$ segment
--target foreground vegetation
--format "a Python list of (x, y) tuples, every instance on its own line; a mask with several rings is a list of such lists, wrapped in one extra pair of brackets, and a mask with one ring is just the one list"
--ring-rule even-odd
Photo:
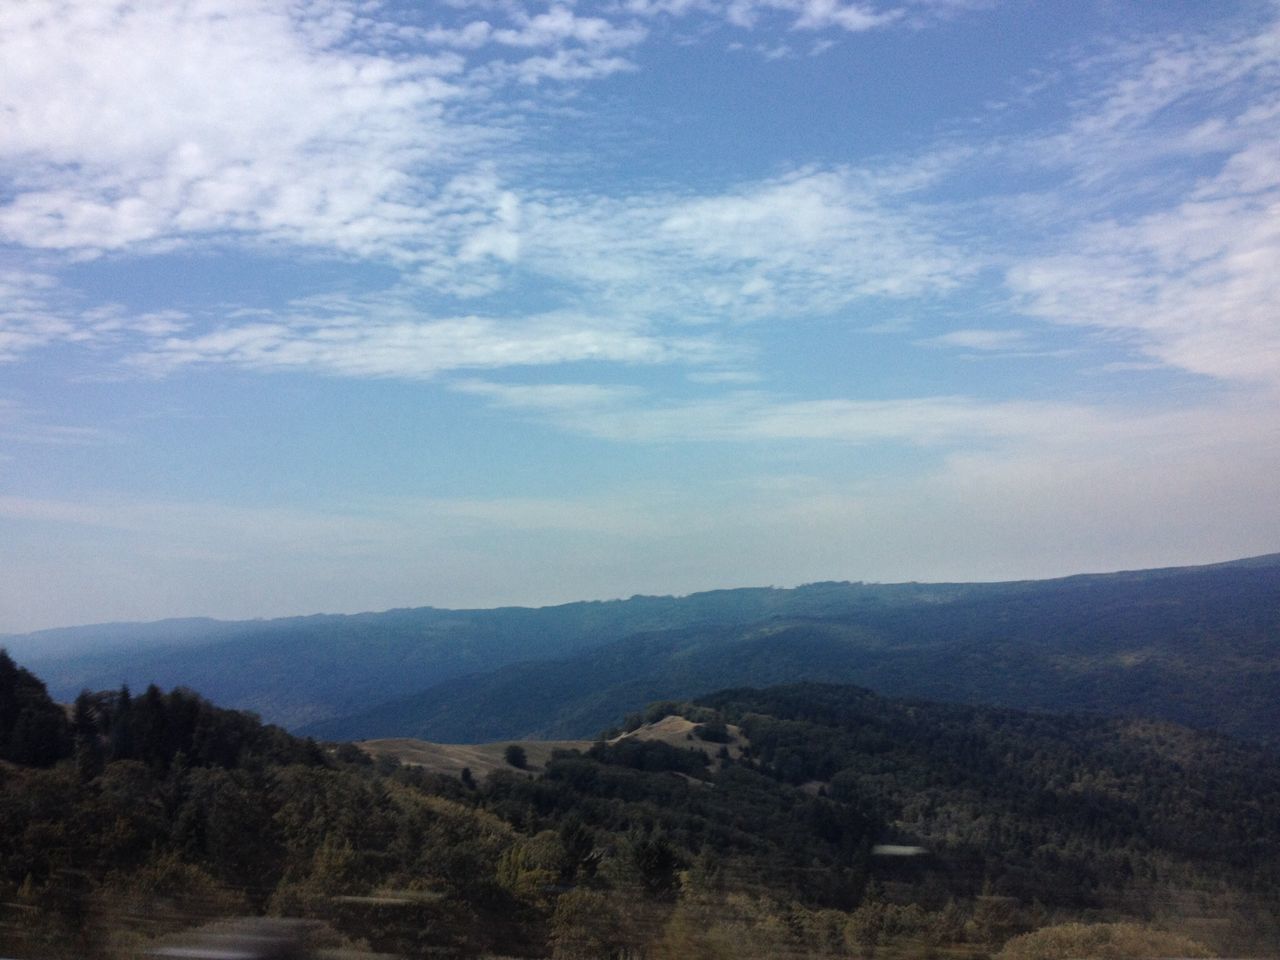
[(553, 756), (535, 776), (512, 766), (483, 778), (445, 776), (371, 757), (352, 745), (318, 745), (212, 705), (187, 690), (82, 694), (69, 712), (52, 704), (39, 681), (0, 655), (0, 953), (19, 957), (137, 957), (156, 937), (207, 918), (262, 913), (323, 919), (344, 942), (404, 956), (504, 956), (572, 958), (985, 957), (1119, 956), (1258, 952), (1280, 938), (1274, 907), (1280, 884), (1280, 763), (1262, 749), (1164, 724), (1029, 715), (1015, 712), (884, 700), (858, 688), (822, 686), (728, 691), (694, 702), (657, 704), (623, 724), (635, 730), (675, 712), (697, 723), (682, 744), (628, 737)]

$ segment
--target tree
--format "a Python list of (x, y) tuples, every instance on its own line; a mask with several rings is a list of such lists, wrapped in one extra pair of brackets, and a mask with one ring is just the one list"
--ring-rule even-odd
[(505, 748), (504, 755), (504, 759), (509, 765), (518, 769), (525, 769), (527, 765), (527, 757), (525, 749), (521, 746), (517, 744), (510, 744)]
[(26, 670), (17, 666), (4, 650), (0, 648), (0, 759), (7, 759), (22, 765), (47, 766), (71, 754), (70, 727), (63, 708), (52, 701), (43, 682)]
[(86, 782), (96, 777), (102, 772), (105, 762), (105, 752), (100, 738), (93, 696), (88, 690), (83, 690), (78, 696), (75, 702), (72, 725), (74, 734), (76, 764), (81, 780)]

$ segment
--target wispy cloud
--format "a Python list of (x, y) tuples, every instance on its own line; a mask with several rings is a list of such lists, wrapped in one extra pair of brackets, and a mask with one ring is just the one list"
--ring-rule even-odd
[(44, 272), (9, 270), (0, 272), (0, 363), (16, 361), (32, 350), (56, 343), (72, 343), (94, 346), (122, 343), (139, 337), (144, 339), (172, 334), (183, 328), (186, 318), (182, 313), (172, 310), (132, 312), (113, 304), (86, 306), (61, 287), (55, 277)]
[[(505, 194), (473, 179), (487, 148), (510, 137), (510, 118), (495, 116), (494, 107), (471, 109), (504, 83), (581, 83), (634, 67), (622, 54), (649, 35), (642, 21), (660, 8), (642, 5), (591, 17), (557, 3), (538, 13), (507, 5), (485, 8), (489, 18), (429, 25), (394, 19), (380, 5), (334, 0), (287, 8), (264, 0), (215, 0), (82, 3), (66, 0), (55, 8), (13, 3), (0, 10), (0, 107), (7, 132), (0, 144), (12, 198), (0, 208), (0, 237), (24, 246), (92, 254), (121, 249), (163, 250), (176, 244), (234, 236), (320, 248), (348, 256), (431, 262), (456, 256), (506, 202)], [(789, 11), (800, 29), (864, 29), (895, 18), (858, 4), (770, 1), (756, 4), (664, 6), (662, 12), (753, 19), (752, 9)]]
[[(1116, 184), (1123, 177), (1128, 190), (1159, 186), (1178, 170), (1176, 164), (1189, 159), (1223, 156), (1275, 134), (1276, 83), (1280, 78), (1280, 23), (1271, 4), (1260, 4), (1265, 20), (1232, 25), (1212, 35), (1194, 33), (1117, 43), (1093, 55), (1083, 57), (1072, 75), (1081, 88), (1075, 97), (1070, 121), (1060, 130), (1026, 141), (1043, 165), (1073, 167), (1080, 182)], [(1142, 173), (1159, 173), (1155, 179), (1145, 180)]]
[(928, 346), (948, 347), (985, 352), (1002, 352), (1025, 349), (1029, 343), (1028, 334), (1022, 330), (994, 329), (975, 329), (956, 330), (933, 337), (922, 339), (916, 342)]
[(858, 445), (886, 443), (941, 447), (1001, 442), (1015, 439), (1096, 436), (1115, 427), (1115, 421), (1101, 411), (1079, 404), (1034, 402), (986, 402), (969, 397), (933, 396), (871, 401), (832, 399), (798, 401), (758, 391), (738, 391), (708, 399), (674, 402), (651, 397), (638, 390), (586, 384), (506, 384), (471, 380), (454, 383), (454, 389), (481, 397), (501, 408), (522, 411), (567, 430), (610, 440), (635, 442), (684, 441), (818, 441)]
[(989, 5), (987, 0), (901, 0), (895, 3), (853, 2), (846, 0), (625, 0), (623, 6), (627, 11), (644, 18), (668, 17), (682, 18), (697, 14), (721, 20), (734, 27), (742, 29), (780, 28), (795, 31), (835, 30), (854, 34), (904, 24), (919, 26), (967, 9), (976, 9)]
[(433, 318), (425, 315), (407, 294), (361, 298), (312, 298), (296, 302), (283, 310), (242, 314), (191, 333), (154, 337), (126, 360), (135, 369), (161, 375), (192, 364), (229, 364), (253, 370), (302, 370), (342, 376), (423, 379), (448, 371), (601, 361), (620, 364), (698, 363), (721, 357), (725, 351), (709, 336), (671, 336), (646, 330), (642, 325), (615, 324), (568, 312), (506, 318), (465, 315)]
[(1013, 164), (1029, 158), (1043, 171), (1059, 170), (1067, 178), (1040, 195), (1019, 197), (1036, 238), (1027, 253), (1010, 256), (1006, 280), (1016, 308), (1031, 318), (1097, 331), (1168, 367), (1222, 380), (1280, 383), (1280, 270), (1280, 19), (1273, 17), (1211, 35), (1193, 35), (1120, 45), (1077, 66), (1077, 82), (1088, 81), (1087, 93), (1076, 99), (1071, 118), (1056, 132), (1023, 138), (1005, 148)]
[(51, 422), (49, 418), (13, 400), (0, 397), (0, 442), (8, 444), (59, 446), (91, 446), (119, 441), (119, 435), (102, 427)]
[[(1008, 283), (1029, 316), (1126, 335), (1142, 351), (1166, 365), (1220, 379), (1280, 382), (1280, 270), (1280, 58), (1280, 24), (1273, 23), (1257, 35), (1149, 51), (1117, 81), (1095, 110), (1076, 122), (1058, 145), (1069, 162), (1094, 181), (1131, 174), (1142, 187), (1141, 195), (1062, 231), (1058, 250), (1023, 259), (1009, 270)], [(1211, 119), (1178, 120), (1188, 101), (1215, 104)], [(1163, 156), (1164, 172), (1137, 177), (1133, 164)]]
[(938, 213), (916, 195), (918, 182), (851, 169), (801, 169), (774, 179), (742, 184), (721, 193), (701, 196), (648, 195), (612, 199), (538, 195), (523, 206), (522, 266), (564, 284), (572, 296), (616, 310), (640, 311), (686, 322), (731, 321), (829, 314), (859, 300), (928, 296), (953, 289), (981, 267), (980, 255), (964, 250)]
[(91, 253), (128, 248), (159, 249), (194, 238), (238, 235), (330, 249), (346, 255), (409, 257), (460, 230), (452, 168), (488, 135), (446, 118), (446, 106), (464, 92), (451, 81), (465, 66), (460, 57), (448, 53), (389, 56), (360, 49), (382, 26), (359, 15), (359, 6), (334, 0), (294, 9), (255, 0), (204, 0), (183, 5), (146, 0), (140, 3), (60, 3), (57, 8), (13, 3), (0, 10), (0, 108), (7, 121), (0, 144), (13, 199), (0, 208), (0, 236), (24, 246)]

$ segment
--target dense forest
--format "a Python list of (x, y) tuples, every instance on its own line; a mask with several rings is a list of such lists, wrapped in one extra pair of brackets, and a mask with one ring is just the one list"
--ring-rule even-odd
[[(1076, 955), (1088, 941), (1166, 955), (1257, 952), (1280, 937), (1275, 894), (1280, 887), (1280, 761), (1262, 748), (1164, 723), (1045, 715), (885, 699), (860, 688), (812, 685), (726, 691), (694, 701), (653, 704), (585, 751), (559, 752), (541, 769), (525, 770), (520, 751), (509, 751), (510, 767), (483, 778), (445, 776), (367, 755), (356, 746), (305, 741), (181, 689), (84, 693), (65, 709), (51, 702), (41, 681), (0, 653), (0, 950), (9, 956), (113, 958), (139, 956), (158, 938), (209, 917), (260, 913), (322, 919), (335, 942), (405, 956), (634, 957), (1043, 957)], [(642, 739), (651, 722), (675, 716), (689, 731), (675, 742)]]

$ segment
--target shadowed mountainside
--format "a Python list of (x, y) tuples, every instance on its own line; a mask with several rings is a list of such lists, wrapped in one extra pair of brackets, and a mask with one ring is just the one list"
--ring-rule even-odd
[(372, 703), (416, 692), (437, 683), (516, 662), (560, 658), (640, 632), (700, 625), (746, 624), (778, 616), (838, 616), (869, 608), (941, 602), (972, 592), (1016, 590), (1018, 585), (866, 584), (822, 583), (792, 589), (750, 588), (705, 592), (683, 597), (634, 597), (627, 600), (581, 602), (542, 608), (513, 607), (484, 610), (405, 609), (352, 615), (318, 615), (257, 621), (172, 620), (146, 624), (106, 624), (0, 637), (0, 644), (40, 673), (56, 698), (70, 700), (82, 689), (112, 688), (126, 682), (133, 687), (186, 685), (235, 708), (253, 710), (269, 721), (293, 727), (362, 709)]
[(1280, 563), (1260, 563), (1072, 578), (989, 592), (960, 593), (945, 601), (878, 607), (832, 617), (780, 618), (747, 626), (698, 627), (636, 635), (562, 660), (516, 664), (445, 683), (358, 714), (309, 727), (305, 732), (329, 738), (408, 736), (440, 740), (590, 736), (623, 710), (634, 710), (655, 699), (693, 696), (729, 686), (819, 681), (859, 683), (883, 694), (1034, 709), (1155, 717), (1271, 742), (1280, 737), (1280, 718), (1273, 705), (1280, 700)]

